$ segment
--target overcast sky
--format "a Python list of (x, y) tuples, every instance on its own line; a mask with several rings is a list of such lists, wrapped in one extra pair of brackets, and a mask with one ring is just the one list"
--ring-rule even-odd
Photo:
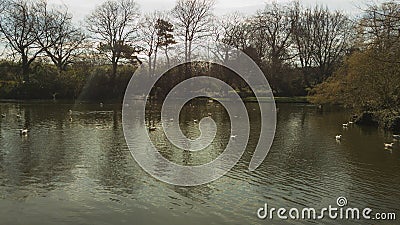
[[(217, 0), (217, 3), (215, 7), (215, 13), (220, 15), (235, 11), (239, 11), (246, 14), (250, 14), (253, 13), (259, 9), (264, 7), (265, 4), (273, 0)], [(67, 5), (71, 13), (73, 14), (76, 21), (82, 20), (89, 12), (106, 0), (48, 0), (49, 4), (63, 4)], [(318, 4), (327, 6), (331, 9), (336, 9), (343, 10), (352, 14), (359, 11), (359, 6), (364, 6), (367, 2), (376, 2), (381, 0), (300, 0), (303, 5), (313, 5)], [(175, 0), (135, 0), (140, 6), (142, 12), (149, 12), (155, 10), (168, 10), (174, 7)], [(277, 0), (277, 2), (286, 2), (290, 0)]]

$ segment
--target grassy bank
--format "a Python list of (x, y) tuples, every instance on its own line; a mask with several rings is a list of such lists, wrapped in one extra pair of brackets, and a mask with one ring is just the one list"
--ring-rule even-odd
[[(274, 97), (276, 103), (309, 103), (309, 102), (305, 96), (297, 96), (293, 97)], [(243, 100), (246, 102), (257, 102), (257, 98), (255, 97), (248, 97)], [(267, 102), (271, 100), (272, 99), (266, 98), (260, 98), (259, 101), (262, 102)]]

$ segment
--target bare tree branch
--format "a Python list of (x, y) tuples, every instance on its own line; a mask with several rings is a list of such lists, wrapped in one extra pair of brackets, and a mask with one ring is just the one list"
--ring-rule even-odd
[(139, 14), (139, 8), (136, 2), (132, 0), (108, 0), (94, 10), (86, 19), (87, 29), (94, 35), (93, 38), (99, 41), (100, 45), (99, 49), (101, 53), (107, 54), (112, 64), (112, 70), (111, 77), (113, 83), (117, 73), (117, 67), (120, 59), (126, 56), (128, 52), (134, 52), (132, 44), (134, 40), (137, 29), (137, 25)]

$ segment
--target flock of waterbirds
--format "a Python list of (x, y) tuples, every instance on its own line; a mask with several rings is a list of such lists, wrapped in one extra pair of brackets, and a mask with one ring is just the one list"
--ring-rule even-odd
[[(400, 142), (400, 135), (398, 134), (393, 134), (393, 142), (389, 143), (384, 143), (384, 148), (390, 150), (394, 147), (395, 142)], [(28, 129), (24, 128), (23, 129), (19, 129), (19, 134), (22, 136), (27, 136), (29, 131)], [(348, 129), (349, 127), (350, 126), (354, 124), (353, 120), (342, 124), (343, 129)], [(342, 139), (343, 135), (341, 134), (337, 134), (335, 137), (336, 141), (340, 142)], [(149, 129), (149, 131), (155, 131), (158, 129), (154, 126), (150, 126)], [(69, 111), (70, 117), (70, 121), (72, 121), (72, 115), (73, 113), (71, 109)], [(1, 118), (6, 118), (7, 116), (7, 114), (3, 113), (2, 115), (1, 113)], [(21, 119), (21, 115), (19, 114), (17, 114), (15, 115), (17, 119)], [(200, 122), (196, 119), (193, 120), (194, 124)], [(238, 136), (236, 135), (231, 135), (231, 138), (234, 139)], [(100, 103), (100, 107), (102, 107), (105, 105), (102, 103)], [(212, 115), (212, 113), (208, 113), (208, 116), (211, 117)], [(169, 120), (172, 122), (175, 120), (172, 118)], [(214, 101), (210, 100), (209, 99), (209, 103), (211, 103)]]
[[(150, 132), (156, 131), (157, 129), (157, 127), (155, 126), (149, 126), (148, 129)], [(198, 124), (199, 122), (199, 120), (198, 119), (194, 119), (193, 122), (194, 124)], [(233, 140), (237, 138), (237, 135), (233, 135), (232, 133), (231, 138), (232, 140), (233, 138)], [(212, 117), (213, 114), (210, 111), (208, 114), (208, 117)], [(209, 98), (208, 103), (212, 103), (215, 101), (211, 99), (210, 100)], [(172, 118), (170, 118), (169, 121), (172, 122), (175, 120)], [(238, 118), (238, 116), (235, 116), (233, 117)]]
[[(400, 142), (400, 135), (396, 134), (393, 134), (392, 136), (393, 138), (393, 142), (389, 143), (383, 143), (384, 149), (388, 150), (392, 150), (395, 144), (395, 142)], [(342, 125), (343, 129), (348, 129), (349, 127), (350, 126), (354, 124), (354, 122), (352, 121), (348, 121), (350, 122), (344, 123)], [(340, 142), (342, 139), (343, 135), (341, 134), (337, 134), (335, 137), (336, 141)]]
[[(28, 135), (29, 130), (28, 129), (24, 127), (25, 128), (19, 129), (19, 133), (21, 137), (27, 137)], [(72, 116), (73, 112), (71, 109), (68, 111), (70, 116), (69, 120), (72, 121)], [(19, 120), (23, 117), (19, 114), (15, 114), (15, 117)], [(7, 114), (6, 113), (2, 113), (1, 116), (1, 118), (6, 118), (7, 116)], [(105, 105), (102, 103), (100, 103), (100, 106), (101, 108)]]
[[(24, 128), (23, 129), (19, 129), (19, 134), (22, 136), (27, 136), (29, 131), (28, 129)], [(23, 117), (19, 114), (15, 114), (15, 117), (19, 120)], [(1, 114), (1, 118), (6, 118), (7, 116), (7, 114), (3, 113)]]
[[(349, 126), (354, 124), (354, 123), (353, 121), (349, 121), (349, 122), (342, 124), (343, 129), (345, 129), (349, 128)], [(336, 134), (336, 140), (338, 141), (342, 140), (343, 135), (342, 134), (338, 134), (337, 136)]]

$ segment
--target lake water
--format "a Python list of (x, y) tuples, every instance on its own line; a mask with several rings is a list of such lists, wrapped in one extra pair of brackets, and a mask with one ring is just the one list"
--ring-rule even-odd
[[(250, 173), (247, 168), (258, 139), (259, 119), (256, 104), (252, 103), (246, 105), (251, 109), (251, 135), (247, 151), (237, 165), (227, 175), (209, 184), (193, 187), (181, 187), (165, 184), (149, 176), (133, 159), (126, 145), (122, 129), (120, 105), (76, 104), (45, 102), (31, 103), (0, 103), (0, 112), (8, 115), (0, 120), (0, 224), (200, 224), (272, 224), (376, 224), (376, 221), (338, 221), (326, 219), (321, 221), (282, 220), (259, 220), (255, 212), (266, 203), (272, 207), (301, 208), (308, 207), (321, 208), (336, 204), (336, 199), (341, 196), (347, 197), (349, 206), (361, 208), (368, 207), (381, 212), (395, 212), (400, 216), (400, 146), (397, 142), (392, 151), (384, 149), (383, 143), (391, 141), (391, 134), (375, 128), (352, 126), (344, 130), (341, 124), (348, 121), (349, 113), (336, 110), (320, 112), (313, 106), (302, 104), (279, 104), (277, 133), (270, 153), (260, 168)], [(189, 136), (195, 137), (200, 132), (193, 120), (198, 119), (211, 112), (218, 126), (217, 136), (213, 143), (213, 152), (199, 153), (192, 162), (196, 165), (211, 160), (221, 152), (229, 139), (229, 120), (225, 111), (216, 105), (198, 103), (182, 112), (181, 129)], [(164, 156), (177, 163), (184, 163), (189, 156), (173, 149), (158, 129), (150, 135)], [(30, 129), (28, 137), (21, 137), (18, 130), (25, 126)], [(157, 127), (161, 126), (155, 115), (150, 121)], [(340, 143), (335, 140), (335, 134), (344, 134)], [(394, 220), (377, 224), (396, 224)], [(69, 108), (74, 112), (70, 117)]]

